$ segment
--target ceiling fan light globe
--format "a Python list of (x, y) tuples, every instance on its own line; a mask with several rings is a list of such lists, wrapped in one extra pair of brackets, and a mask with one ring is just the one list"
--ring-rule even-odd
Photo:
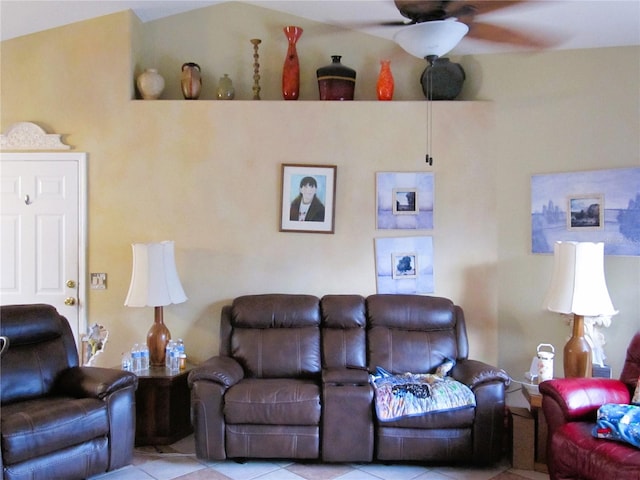
[(410, 54), (420, 58), (425, 58), (433, 55), (440, 57), (446, 54), (456, 47), (469, 30), (469, 28), (466, 24), (453, 20), (438, 20), (419, 23), (402, 28), (399, 32), (394, 35), (394, 41)]

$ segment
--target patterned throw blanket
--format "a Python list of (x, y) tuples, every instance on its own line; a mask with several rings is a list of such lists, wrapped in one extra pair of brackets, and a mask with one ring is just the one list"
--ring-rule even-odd
[(621, 441), (626, 442), (640, 449), (640, 406), (623, 404), (604, 404), (598, 410), (597, 417), (597, 421), (592, 433), (594, 437)]
[(465, 385), (449, 377), (442, 375), (440, 371), (435, 374), (416, 374), (408, 373), (397, 375), (393, 375), (381, 368), (377, 368), (376, 375), (371, 375), (371, 382), (374, 387), (377, 418), (381, 421), (390, 421), (405, 417), (415, 416), (438, 411), (451, 410), (476, 406), (475, 397), (472, 391)]

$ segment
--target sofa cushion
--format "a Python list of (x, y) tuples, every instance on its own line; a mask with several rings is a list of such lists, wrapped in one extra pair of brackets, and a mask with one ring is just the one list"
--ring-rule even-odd
[(550, 447), (556, 472), (559, 478), (610, 478), (614, 471), (616, 480), (637, 479), (640, 468), (640, 450), (629, 445), (615, 441), (594, 438), (591, 433), (594, 424), (590, 422), (571, 422), (563, 425), (554, 432)]
[(423, 373), (430, 373), (447, 358), (457, 360), (467, 358), (467, 338), (461, 311), (448, 298), (410, 295), (372, 295), (367, 298), (368, 332), (368, 356), (369, 368), (372, 372), (379, 366), (395, 374), (408, 372)]
[(1, 420), (2, 454), (4, 464), (13, 464), (79, 444), (107, 434), (109, 430), (106, 404), (100, 400), (88, 398), (80, 399), (65, 397), (44, 397), (39, 399), (35, 399), (3, 406)]
[(302, 328), (236, 328), (232, 337), (232, 355), (243, 367), (246, 377), (267, 378), (280, 378), (284, 377), (303, 378), (319, 377), (321, 370), (320, 337), (320, 330), (316, 327), (304, 327)]
[(366, 309), (364, 297), (357, 295), (326, 295), (321, 300), (322, 322), (322, 359), (324, 368), (351, 368), (366, 369)]
[(238, 297), (232, 302), (232, 324), (234, 328), (288, 328), (293, 327), (320, 326), (320, 315), (319, 298), (309, 295), (270, 294), (250, 295)]
[(225, 396), (224, 416), (227, 423), (232, 424), (294, 425), (318, 425), (320, 421), (320, 387), (313, 381), (289, 379), (245, 379), (229, 389)]

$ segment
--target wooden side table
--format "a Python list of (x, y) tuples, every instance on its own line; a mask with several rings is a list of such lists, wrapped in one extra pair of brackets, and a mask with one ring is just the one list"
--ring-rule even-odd
[(190, 415), (190, 393), (187, 382), (188, 373), (195, 366), (188, 363), (186, 369), (173, 372), (164, 367), (152, 367), (147, 371), (137, 372), (138, 380), (138, 388), (136, 394), (136, 427), (135, 442), (136, 446), (149, 445), (165, 445), (173, 443), (193, 432)]
[(535, 420), (535, 457), (534, 470), (547, 473), (548, 472), (547, 463), (547, 456), (546, 451), (547, 445), (548, 429), (545, 417), (542, 408), (542, 396), (543, 395), (529, 392), (523, 385), (522, 391), (525, 398), (529, 403), (531, 412)]

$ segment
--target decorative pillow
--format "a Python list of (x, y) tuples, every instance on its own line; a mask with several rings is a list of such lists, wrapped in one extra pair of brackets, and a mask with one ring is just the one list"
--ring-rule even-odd
[(456, 363), (451, 360), (446, 360), (434, 374), (417, 374), (407, 373), (399, 375), (393, 375), (378, 366), (376, 375), (371, 377), (374, 388), (376, 412), (379, 421), (390, 421), (405, 417), (421, 415), (439, 411), (452, 410), (476, 406), (475, 397), (470, 388), (446, 375)]
[(631, 401), (631, 403), (636, 405), (640, 405), (640, 378), (639, 376), (636, 386), (635, 392)]
[(593, 429), (592, 433), (593, 437), (620, 441), (626, 442), (640, 449), (640, 406), (620, 404), (604, 404), (598, 409), (597, 416), (597, 422)]

